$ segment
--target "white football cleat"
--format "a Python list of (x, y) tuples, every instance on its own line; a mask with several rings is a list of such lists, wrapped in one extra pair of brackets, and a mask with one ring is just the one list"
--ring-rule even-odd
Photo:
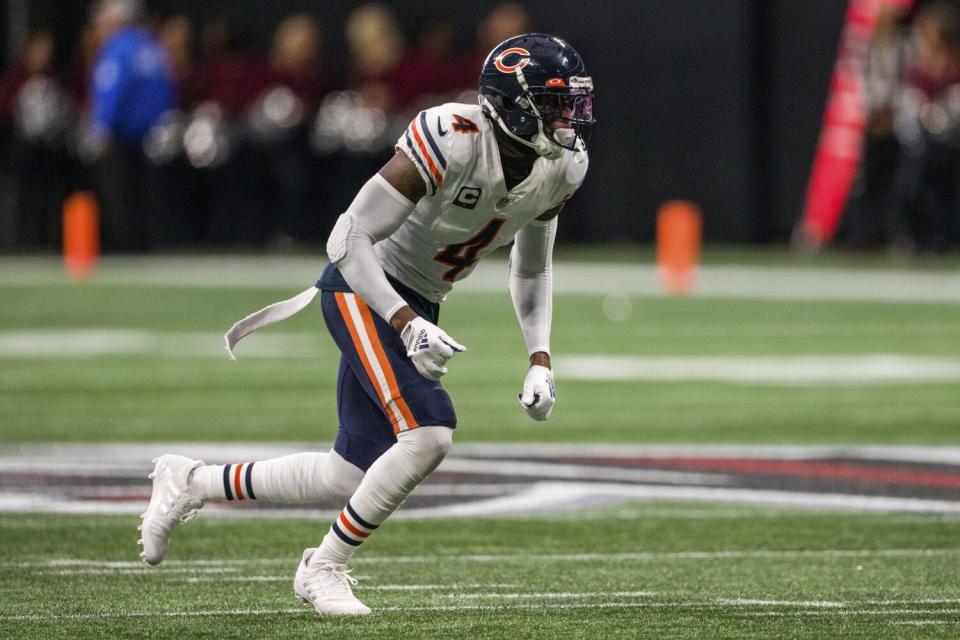
[(156, 565), (161, 562), (167, 550), (170, 536), (177, 524), (191, 520), (205, 503), (191, 491), (188, 481), (189, 474), (205, 463), (178, 455), (167, 454), (154, 459), (155, 465), (153, 472), (149, 476), (153, 481), (152, 495), (148, 508), (141, 516), (142, 523), (138, 528), (142, 534), (138, 543), (143, 547), (140, 556), (149, 565)]
[(351, 586), (357, 584), (357, 580), (350, 575), (346, 565), (329, 563), (318, 559), (315, 565), (311, 565), (311, 559), (318, 549), (309, 547), (304, 552), (293, 582), (294, 592), (304, 601), (313, 605), (317, 612), (324, 615), (368, 615), (372, 611), (354, 596)]

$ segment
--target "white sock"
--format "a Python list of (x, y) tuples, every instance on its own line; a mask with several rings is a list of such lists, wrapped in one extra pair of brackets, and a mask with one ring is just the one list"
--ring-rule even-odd
[(343, 499), (355, 491), (364, 476), (363, 471), (345, 460), (332, 449), (329, 453), (300, 453), (262, 461), (223, 465), (206, 465), (197, 469), (192, 473), (190, 483), (202, 499), (222, 499), (233, 500), (258, 499), (281, 504), (306, 503), (316, 502), (323, 499)]
[(330, 528), (314, 557), (319, 561), (345, 565), (357, 548), (382, 522), (400, 506), (413, 489), (437, 467), (446, 455), (452, 445), (452, 429), (438, 426), (424, 427), (398, 433), (396, 443), (371, 465), (359, 486)]

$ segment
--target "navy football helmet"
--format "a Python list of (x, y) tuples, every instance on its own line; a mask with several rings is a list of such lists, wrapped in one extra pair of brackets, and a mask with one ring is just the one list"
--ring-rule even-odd
[(593, 83), (579, 54), (565, 40), (546, 34), (532, 33), (509, 38), (495, 47), (487, 57), (481, 71), (479, 89), (480, 103), (487, 113), (512, 138), (535, 149), (543, 157), (558, 158), (565, 149), (573, 151), (585, 149), (586, 141), (595, 122), (593, 111)]

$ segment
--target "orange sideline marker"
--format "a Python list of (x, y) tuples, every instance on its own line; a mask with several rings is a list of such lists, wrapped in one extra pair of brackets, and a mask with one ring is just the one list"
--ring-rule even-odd
[(674, 295), (683, 295), (692, 288), (699, 263), (702, 231), (702, 216), (698, 206), (690, 201), (668, 201), (662, 205), (658, 213), (657, 226), (657, 257), (658, 273), (661, 283), (667, 292)]
[(99, 256), (99, 214), (97, 200), (91, 192), (77, 192), (68, 196), (64, 203), (63, 212), (63, 248), (65, 268), (68, 276), (73, 280), (85, 280), (92, 272)]

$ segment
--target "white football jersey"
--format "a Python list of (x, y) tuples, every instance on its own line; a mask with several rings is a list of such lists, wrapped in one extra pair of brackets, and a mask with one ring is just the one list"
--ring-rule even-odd
[(418, 203), (408, 219), (389, 237), (374, 246), (385, 271), (434, 302), (440, 302), (455, 282), (469, 276), (480, 258), (511, 241), (519, 229), (573, 195), (584, 179), (588, 165), (587, 153), (566, 151), (557, 160), (537, 159), (529, 176), (511, 190), (506, 189), (494, 128), (498, 125), (484, 117), (479, 105), (449, 103), (418, 113), (398, 141), (396, 146), (414, 162), (427, 187), (427, 193)]

